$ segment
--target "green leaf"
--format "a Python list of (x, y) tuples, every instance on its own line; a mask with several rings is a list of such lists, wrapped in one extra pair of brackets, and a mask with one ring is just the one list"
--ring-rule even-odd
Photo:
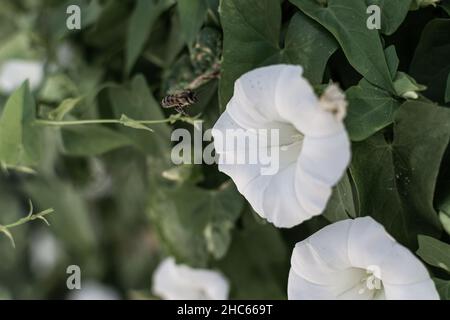
[(367, 6), (364, 0), (345, 1), (337, 0), (328, 0), (326, 8), (314, 0), (289, 0), (296, 6), (331, 32), (339, 43), (351, 65), (370, 82), (390, 92), (394, 91), (393, 85), (388, 66), (385, 57), (382, 44), (377, 30), (369, 30), (366, 25), (368, 17), (366, 13)]
[(283, 51), (283, 61), (303, 66), (304, 70), (304, 75), (313, 85), (322, 83), (323, 75), (327, 62), (331, 56), (338, 48), (338, 44), (331, 34), (327, 31), (319, 24), (302, 13), (296, 13), (291, 20), (286, 34), (285, 47)]
[(441, 103), (445, 102), (447, 82), (450, 71), (450, 47), (450, 23), (450, 19), (434, 19), (427, 24), (422, 33), (420, 41), (414, 55), (410, 68), (410, 75), (414, 77), (418, 82), (425, 85), (429, 89), (424, 92), (425, 96), (434, 101)]
[(436, 7), (436, 3), (440, 1), (446, 1), (444, 0), (413, 0), (411, 6), (410, 10), (416, 10), (430, 6)]
[(347, 90), (346, 95), (349, 104), (347, 116), (345, 122), (349, 135), (352, 141), (361, 141), (366, 139), (380, 130), (392, 123), (394, 119), (395, 112), (400, 106), (400, 102), (393, 97), (390, 93), (371, 84), (364, 79), (356, 86), (354, 86)]
[(90, 211), (85, 200), (82, 196), (81, 192), (72, 186), (72, 182), (65, 182), (55, 177), (41, 177), (41, 178), (26, 182), (26, 190), (31, 196), (36, 206), (44, 208), (53, 207), (56, 213), (52, 217), (52, 229), (61, 241), (65, 243), (68, 251), (80, 260), (79, 263), (86, 267), (85, 273), (92, 267), (98, 268), (98, 265), (88, 265), (84, 259), (98, 259), (97, 244), (97, 240), (92, 218), (89, 213)]
[(149, 36), (153, 26), (157, 18), (174, 3), (174, 0), (138, 0), (129, 22), (127, 34), (126, 53), (126, 72), (129, 73), (134, 65), (139, 56), (142, 51)]
[(181, 23), (181, 33), (183, 34), (185, 41), (187, 45), (191, 46), (195, 39), (205, 19), (208, 7), (205, 0), (198, 0), (194, 1), (190, 0), (177, 0), (177, 9), (178, 13)]
[[(108, 90), (114, 114), (118, 118), (125, 114), (131, 119), (154, 120), (161, 120), (165, 118), (159, 105), (154, 98), (144, 77), (139, 75), (134, 78), (129, 85)], [(159, 124), (154, 127), (155, 132), (151, 134), (132, 128), (122, 127), (118, 129), (125, 134), (141, 150), (156, 157), (170, 159), (171, 145), (170, 134), (170, 127), (165, 124)]]
[(116, 131), (110, 129), (104, 126), (96, 125), (88, 125), (90, 126), (72, 127), (63, 127), (61, 131), (63, 143), (64, 153), (75, 156), (90, 156), (99, 155), (115, 149), (123, 147), (128, 145), (132, 145), (132, 141), (125, 136)]
[(219, 10), (224, 34), (223, 47), (223, 59), (221, 67), (221, 74), (219, 94), (222, 108), (224, 108), (226, 104), (232, 95), (234, 83), (242, 74), (256, 67), (278, 62), (280, 61), (280, 57), (279, 38), (281, 26), (281, 9), (279, 0), (248, 0), (244, 1), (234, 0), (221, 1)]
[[(426, 86), (421, 85), (416, 82), (412, 77), (403, 72), (398, 72), (395, 78), (394, 83), (394, 87), (397, 94), (397, 95), (401, 97), (417, 99), (418, 97), (416, 92), (426, 90)], [(410, 93), (411, 97), (407, 97), (408, 93)]]
[(392, 79), (394, 79), (397, 73), (398, 68), (399, 66), (399, 62), (400, 62), (394, 45), (391, 45), (385, 49), (385, 55), (388, 66), (391, 76)]
[(447, 79), (446, 93), (445, 98), (445, 103), (446, 103), (450, 102), (450, 72)]
[(172, 68), (175, 60), (184, 47), (185, 43), (182, 33), (182, 27), (180, 24), (180, 18), (176, 15), (172, 15), (170, 22), (170, 27), (167, 26), (167, 22), (160, 18), (155, 24), (152, 30), (148, 43), (148, 47), (144, 53), (145, 58), (157, 65), (163, 68)]
[(39, 132), (37, 127), (32, 124), (35, 118), (35, 105), (34, 100), (30, 92), (28, 82), (25, 82), (20, 88), (13, 92), (7, 101), (0, 119), (0, 161), (5, 165), (18, 166), (23, 165), (28, 166), (35, 165), (39, 159)]
[(441, 211), (439, 214), (439, 218), (444, 229), (447, 233), (448, 234), (450, 235), (450, 216), (444, 212)]
[(303, 65), (305, 77), (315, 85), (321, 82), (327, 61), (337, 47), (336, 42), (327, 31), (311, 19), (300, 13), (294, 15), (287, 30), (284, 49), (280, 47), (281, 17), (280, 0), (250, 0), (246, 1), (230, 0), (221, 2), (220, 11), (224, 34), (223, 51), (223, 59), (221, 67), (221, 76), (219, 90), (221, 108), (223, 109), (233, 93), (234, 82), (243, 74), (255, 68), (280, 62)]
[(121, 124), (127, 127), (128, 127), (140, 130), (144, 130), (150, 132), (154, 132), (154, 130), (141, 123), (136, 121), (137, 120), (132, 119), (127, 116), (123, 114), (122, 116), (121, 114), (120, 120)]
[(450, 14), (450, 2), (447, 0), (442, 0), (439, 4), (440, 7), (444, 9), (447, 13), (449, 16)]
[(52, 8), (48, 8), (46, 11), (46, 22), (48, 25), (50, 30), (52, 30), (51, 34), (55, 41), (60, 41), (64, 38), (70, 36), (75, 31), (67, 29), (66, 23), (68, 15), (65, 14), (69, 5), (76, 5), (80, 7), (81, 15), (81, 30), (85, 30), (96, 22), (100, 16), (103, 10), (103, 6), (101, 5), (99, 0), (87, 1), (89, 0), (66, 0), (64, 1), (59, 1), (58, 5)]
[(355, 202), (354, 198), (351, 184), (348, 172), (334, 188), (332, 195), (323, 214), (323, 216), (331, 222), (335, 222), (346, 219), (350, 218), (354, 218), (358, 216), (357, 211), (355, 207)]
[(57, 108), (53, 110), (49, 113), (49, 118), (53, 120), (59, 121), (63, 119), (66, 114), (70, 112), (81, 102), (83, 98), (69, 98), (64, 100), (63, 100)]
[(397, 113), (394, 125), (393, 142), (385, 138), (382, 134), (378, 134), (363, 142), (354, 144), (353, 149), (351, 172), (357, 188), (361, 206), (360, 210), (361, 214), (372, 216), (384, 225), (390, 234), (403, 243), (415, 249), (417, 234), (424, 234), (437, 237), (442, 229), (433, 204), (435, 188), (441, 162), (450, 139), (450, 110), (431, 104), (413, 101), (407, 101)]
[(450, 281), (448, 280), (444, 280), (436, 278), (432, 278), (432, 279), (435, 284), (436, 288), (439, 293), (441, 299), (444, 300), (450, 300)]
[(383, 34), (390, 35), (394, 33), (405, 19), (407, 15), (411, 5), (412, 0), (398, 0), (394, 1), (390, 0), (366, 0), (367, 5), (378, 5), (381, 10), (381, 31)]
[(37, 57), (32, 54), (31, 45), (32, 40), (30, 34), (23, 32), (19, 32), (12, 35), (7, 39), (3, 39), (0, 48), (0, 64), (2, 64), (6, 61), (12, 59), (34, 59)]
[(224, 273), (229, 280), (231, 285), (231, 299), (286, 299), (286, 294), (287, 278), (289, 266), (289, 258), (286, 246), (281, 236), (280, 231), (270, 224), (260, 224), (253, 217), (250, 212), (246, 211), (242, 219), (242, 227), (233, 234), (233, 241), (228, 253), (225, 258), (218, 263), (218, 266)]
[(244, 201), (232, 183), (227, 183), (217, 190), (206, 190), (190, 185), (180, 185), (171, 189), (162, 187), (158, 182), (158, 187), (154, 186), (151, 199), (150, 214), (158, 230), (159, 235), (170, 254), (174, 256), (179, 260), (194, 266), (204, 266), (208, 263), (210, 254), (217, 259), (223, 257), (231, 242), (231, 231), (242, 210)]
[(450, 245), (428, 236), (418, 235), (419, 248), (417, 253), (424, 261), (430, 265), (443, 269), (450, 273)]

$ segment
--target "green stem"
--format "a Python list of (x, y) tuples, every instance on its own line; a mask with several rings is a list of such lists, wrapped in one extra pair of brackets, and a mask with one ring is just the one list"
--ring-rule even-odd
[(44, 217), (49, 214), (53, 213), (54, 211), (54, 209), (47, 209), (47, 210), (34, 214), (29, 215), (26, 217), (22, 218), (19, 220), (13, 223), (7, 225), (3, 225), (4, 228), (9, 229), (17, 227), (22, 225), (30, 221), (38, 219), (44, 220), (47, 223)]
[[(118, 119), (94, 119), (90, 120), (86, 120), (64, 121), (40, 120), (35, 120), (35, 124), (39, 125), (48, 126), (74, 126), (78, 125), (101, 124), (123, 124), (125, 121)], [(171, 118), (161, 120), (134, 120), (134, 122), (145, 125), (154, 124), (160, 124), (172, 122), (174, 120)]]
[(45, 216), (54, 212), (54, 210), (52, 209), (48, 209), (38, 213), (34, 214), (33, 213), (33, 206), (30, 200), (30, 209), (29, 214), (25, 217), (13, 223), (6, 225), (0, 225), (0, 233), (2, 233), (8, 237), (13, 247), (15, 247), (15, 243), (14, 238), (10, 231), (10, 229), (20, 226), (30, 221), (34, 220), (39, 219), (43, 221), (48, 225), (49, 225), (49, 223)]

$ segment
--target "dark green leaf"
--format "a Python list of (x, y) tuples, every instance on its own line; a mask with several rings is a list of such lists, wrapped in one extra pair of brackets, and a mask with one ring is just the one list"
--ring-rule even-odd
[(351, 171), (358, 193), (361, 207), (360, 211), (362, 215), (369, 215), (381, 222), (396, 239), (415, 249), (418, 234), (439, 236), (441, 228), (436, 211), (433, 206), (435, 187), (442, 159), (450, 138), (450, 110), (431, 104), (410, 101), (404, 104), (397, 113), (394, 126), (394, 139), (392, 143), (385, 139), (382, 134), (378, 134), (363, 142), (354, 144)]
[(351, 183), (349, 178), (349, 174), (346, 174), (336, 186), (334, 187), (332, 195), (323, 214), (323, 216), (331, 222), (334, 222), (350, 218), (354, 218), (358, 216), (355, 206)]
[(415, 79), (403, 72), (398, 72), (395, 78), (394, 83), (394, 87), (397, 95), (401, 97), (417, 99), (418, 97), (417, 92), (426, 90), (426, 86), (419, 84), (415, 81)]
[(174, 0), (137, 0), (137, 3), (129, 22), (128, 28), (126, 50), (126, 70), (128, 74), (134, 65), (139, 56), (142, 51), (149, 36), (154, 23), (159, 16), (172, 5), (174, 4)]
[(99, 155), (112, 150), (132, 144), (132, 142), (125, 136), (104, 126), (91, 125), (84, 127), (66, 127), (62, 128), (62, 133), (64, 152), (67, 154), (77, 156), (90, 156)]
[(428, 90), (423, 94), (431, 99), (440, 103), (444, 103), (446, 92), (446, 87), (448, 76), (450, 72), (450, 42), (450, 19), (434, 19), (428, 23), (422, 33), (421, 38), (410, 67), (410, 73), (418, 82), (427, 86)]
[(281, 237), (280, 231), (270, 224), (261, 224), (255, 221), (250, 212), (244, 212), (242, 229), (236, 231), (233, 235), (233, 242), (226, 257), (219, 262), (219, 267), (225, 274), (230, 281), (231, 285), (231, 297), (234, 299), (286, 299), (287, 278), (289, 269), (288, 254), (286, 246)]
[(255, 68), (280, 62), (303, 65), (306, 78), (314, 84), (321, 82), (327, 61), (337, 47), (336, 41), (324, 28), (303, 14), (298, 13), (292, 18), (287, 31), (284, 50), (280, 46), (281, 16), (280, 0), (252, 0), (246, 1), (230, 0), (221, 2), (220, 11), (224, 33), (223, 58), (219, 93), (220, 97), (221, 108), (223, 109), (232, 95), (234, 83), (241, 75)]
[(450, 235), (450, 216), (446, 213), (442, 211), (439, 214), (439, 219), (445, 231)]
[[(109, 90), (111, 101), (115, 115), (119, 119), (124, 113), (130, 118), (137, 120), (163, 120), (164, 116), (159, 105), (154, 98), (149, 88), (145, 79), (141, 76), (136, 76), (131, 82), (128, 89), (126, 86)], [(131, 140), (142, 150), (149, 154), (168, 159), (170, 159), (171, 144), (170, 137), (170, 127), (165, 124), (158, 124), (153, 127), (155, 132), (151, 133), (136, 129), (123, 127), (119, 128)]]
[(25, 82), (20, 88), (13, 92), (7, 101), (0, 119), (0, 162), (10, 166), (21, 165), (36, 165), (39, 159), (39, 128), (34, 125), (35, 115), (35, 105), (34, 100), (30, 92), (28, 82)]
[(390, 93), (371, 84), (364, 79), (357, 85), (347, 90), (346, 95), (349, 103), (348, 112), (345, 122), (351, 140), (356, 141), (361, 141), (366, 139), (375, 133), (392, 123), (394, 119), (395, 111), (400, 107), (400, 102), (393, 97)]
[(450, 245), (428, 236), (418, 235), (419, 248), (417, 253), (424, 261), (430, 265), (446, 270), (448, 272), (450, 272)]
[(379, 5), (381, 12), (381, 31), (383, 34), (390, 35), (394, 33), (405, 19), (408, 12), (410, 8), (412, 0), (394, 0), (396, 1), (388, 0), (366, 0), (367, 5)]
[[(87, 205), (79, 191), (74, 188), (70, 183), (66, 183), (56, 178), (51, 177), (31, 181), (27, 184), (26, 189), (31, 196), (35, 204), (40, 207), (53, 207), (55, 211), (51, 218), (52, 230), (67, 244), (67, 249), (77, 257), (81, 259), (87, 258), (89, 253), (96, 253), (97, 247), (97, 239)], [(98, 268), (99, 266), (83, 264), (87, 269), (94, 268)]]
[(333, 36), (315, 21), (301, 13), (296, 13), (291, 20), (286, 36), (283, 60), (290, 63), (302, 65), (304, 69), (304, 76), (313, 84), (321, 84), (324, 71), (328, 60), (338, 47), (337, 43)]
[(444, 300), (450, 300), (450, 281), (448, 280), (444, 280), (436, 278), (431, 279), (434, 281), (436, 288), (439, 293), (441, 299)]
[(181, 23), (181, 33), (183, 34), (186, 44), (191, 45), (195, 39), (204, 21), (208, 7), (207, 6), (206, 0), (198, 0), (194, 1), (190, 0), (177, 0), (177, 8), (179, 16)]
[(377, 30), (369, 30), (366, 25), (368, 17), (366, 13), (367, 6), (364, 0), (345, 1), (335, 0), (327, 0), (327, 6), (322, 6), (318, 1), (312, 0), (289, 0), (306, 14), (315, 20), (331, 32), (339, 43), (351, 65), (370, 82), (388, 91), (393, 92), (393, 85), (388, 66), (385, 57), (382, 44)]
[(450, 4), (449, 0), (442, 0), (439, 4), (439, 6), (443, 8), (447, 13), (449, 16), (450, 14)]
[(170, 22), (170, 26), (167, 26), (167, 22), (163, 19), (159, 19), (152, 29), (147, 50), (143, 54), (148, 60), (157, 65), (164, 68), (173, 67), (174, 61), (183, 48), (185, 44), (184, 38), (182, 34), (182, 27), (180, 24), (180, 18), (176, 15), (172, 15)]
[(386, 59), (391, 76), (392, 79), (394, 79), (397, 73), (397, 72), (399, 65), (399, 59), (394, 45), (392, 45), (385, 49), (385, 53)]
[(445, 97), (445, 101), (446, 103), (450, 102), (450, 72), (447, 79), (446, 93)]
[(206, 266), (210, 255), (216, 258), (223, 257), (231, 242), (231, 231), (242, 210), (244, 201), (232, 183), (225, 184), (218, 190), (206, 190), (190, 185), (183, 185), (172, 188), (163, 188), (158, 182), (158, 188), (154, 184), (150, 205), (150, 213), (161, 237), (170, 254), (182, 261), (195, 266)]
[(221, 68), (221, 74), (219, 95), (220, 95), (221, 106), (223, 109), (232, 95), (234, 83), (242, 74), (256, 67), (278, 62), (280, 61), (279, 37), (281, 25), (281, 9), (279, 0), (248, 0), (244, 1), (234, 0), (229, 0), (220, 2), (220, 11), (223, 30), (224, 34), (223, 51), (223, 60)]

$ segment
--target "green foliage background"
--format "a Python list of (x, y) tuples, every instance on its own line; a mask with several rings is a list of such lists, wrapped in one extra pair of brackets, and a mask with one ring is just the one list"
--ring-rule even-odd
[[(294, 244), (329, 223), (352, 217), (370, 215), (383, 224), (392, 236), (418, 254), (430, 270), (442, 298), (450, 300), (450, 152), (450, 0), (443, 0), (437, 7), (415, 8), (416, 0), (289, 0), (70, 0), (2, 0), (0, 4), (0, 65), (10, 59), (37, 59), (45, 62), (45, 82), (32, 93), (26, 83), (10, 96), (0, 95), (0, 159), (3, 170), (0, 174), (0, 225), (6, 225), (28, 215), (27, 203), (30, 198), (38, 211), (53, 207), (55, 212), (48, 217), (52, 226), (46, 227), (34, 221), (11, 230), (17, 246), (14, 250), (6, 236), (0, 238), (0, 296), (7, 298), (63, 298), (67, 295), (65, 268), (73, 263), (81, 267), (83, 280), (93, 279), (113, 287), (125, 298), (151, 298), (151, 275), (162, 256), (173, 255), (179, 261), (193, 266), (219, 269), (231, 280), (231, 298), (285, 298), (289, 257)], [(234, 81), (242, 74), (256, 67), (276, 63), (301, 64), (309, 81), (319, 90), (331, 80), (339, 82), (350, 102), (346, 126), (353, 143), (351, 167), (336, 188), (324, 214), (290, 230), (277, 229), (258, 218), (227, 177), (219, 173), (216, 166), (192, 165), (174, 166), (170, 160), (172, 129), (178, 126), (192, 130), (191, 119), (170, 118), (170, 111), (161, 109), (158, 102), (166, 93), (186, 86), (197, 78), (214, 71), (220, 63), (220, 79), (207, 80), (198, 90), (201, 101), (188, 111), (193, 116), (200, 114), (206, 130), (212, 126), (232, 94)], [(43, 232), (53, 234), (61, 248), (57, 264), (45, 273), (32, 266), (33, 236)], [(71, 31), (66, 28), (66, 7), (77, 3), (82, 9), (82, 31)], [(368, 30), (366, 9), (371, 3), (382, 7), (382, 30)], [(68, 126), (63, 122), (90, 119), (122, 119), (115, 124)], [(409, 91), (421, 91), (418, 100), (407, 100), (402, 96)], [(149, 132), (134, 120), (156, 121)]]

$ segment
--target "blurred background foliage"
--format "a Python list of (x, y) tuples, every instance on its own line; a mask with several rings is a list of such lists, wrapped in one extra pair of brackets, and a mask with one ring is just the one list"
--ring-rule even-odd
[[(450, 277), (433, 258), (450, 259), (449, 238), (442, 229), (450, 228), (448, 154), (448, 128), (450, 92), (446, 81), (449, 73), (448, 0), (443, 1), (441, 6), (409, 11), (412, 1), (360, 0), (358, 6), (376, 3), (387, 7), (381, 31), (344, 32), (365, 21), (366, 15), (355, 16), (350, 7), (330, 16), (319, 14), (324, 7), (312, 0), (156, 0), (1, 0), (0, 5), (0, 65), (12, 59), (42, 61), (45, 67), (45, 80), (32, 92), (36, 102), (36, 117), (51, 120), (116, 119), (124, 114), (133, 119), (160, 120), (168, 117), (172, 111), (161, 108), (158, 103), (167, 93), (184, 88), (205, 75), (215, 75), (220, 64), (221, 80), (212, 77), (198, 86), (199, 102), (188, 110), (191, 116), (201, 114), (204, 130), (212, 127), (232, 92), (233, 83), (239, 75), (258, 66), (282, 62), (304, 65), (306, 76), (319, 92), (331, 78), (345, 88), (350, 104), (346, 125), (354, 144), (354, 160), (348, 173), (336, 188), (325, 213), (291, 230), (279, 230), (261, 220), (239, 194), (232, 183), (212, 165), (173, 165), (170, 160), (172, 128), (196, 129), (188, 122), (153, 125), (154, 133), (116, 125), (41, 127), (25, 143), (26, 150), (33, 150), (33, 174), (11, 169), (0, 171), (0, 224), (5, 225), (26, 216), (30, 198), (38, 211), (53, 207), (55, 212), (49, 216), (50, 228), (36, 221), (11, 230), (17, 244), (15, 250), (5, 236), (0, 236), (0, 298), (66, 298), (71, 296), (66, 286), (66, 266), (79, 265), (82, 272), (82, 284), (101, 284), (107, 294), (122, 298), (151, 298), (151, 275), (160, 260), (167, 255), (195, 267), (220, 269), (231, 282), (231, 298), (285, 298), (290, 252), (294, 244), (329, 223), (350, 217), (372, 215), (387, 227), (393, 236), (418, 254), (429, 264), (443, 297), (449, 298)], [(81, 31), (68, 30), (66, 8), (74, 4), (81, 6)], [(403, 94), (409, 90), (424, 90), (414, 80), (429, 87), (417, 102), (407, 102)], [(0, 112), (4, 107), (9, 94), (0, 93)]]
[[(244, 298), (284, 298), (287, 269), (287, 251), (277, 230), (250, 215), (241, 219), (241, 213), (250, 210), (232, 184), (212, 166), (185, 165), (176, 167), (170, 162), (171, 142), (169, 125), (161, 124), (153, 127), (154, 133), (124, 127), (96, 125), (53, 128), (42, 128), (31, 144), (40, 156), (33, 166), (33, 175), (7, 169), (0, 173), (0, 224), (12, 223), (27, 214), (29, 198), (37, 209), (54, 208), (55, 213), (49, 216), (50, 228), (35, 221), (11, 230), (17, 244), (15, 250), (5, 236), (0, 236), (0, 298), (69, 298), (70, 293), (66, 286), (66, 268), (70, 265), (80, 265), (83, 285), (96, 284), (122, 298), (151, 298), (151, 274), (164, 255), (174, 255), (178, 261), (199, 267), (220, 268), (234, 284), (232, 296)], [(221, 58), (222, 35), (218, 11), (219, 1), (131, 0), (62, 1), (58, 0), (1, 0), (0, 5), (0, 64), (15, 58), (45, 63), (45, 81), (33, 91), (36, 102), (37, 117), (56, 120), (119, 118), (123, 113), (134, 119), (157, 120), (169, 116), (172, 110), (161, 110), (158, 101), (166, 94), (183, 88), (200, 76), (214, 71)], [(219, 114), (216, 78), (199, 88), (200, 102), (188, 111), (192, 116), (202, 113), (203, 129), (211, 128)], [(82, 31), (66, 29), (67, 7), (74, 4), (81, 6)], [(5, 104), (9, 94), (0, 94), (0, 110)], [(175, 124), (190, 130), (194, 130), (190, 124)]]

